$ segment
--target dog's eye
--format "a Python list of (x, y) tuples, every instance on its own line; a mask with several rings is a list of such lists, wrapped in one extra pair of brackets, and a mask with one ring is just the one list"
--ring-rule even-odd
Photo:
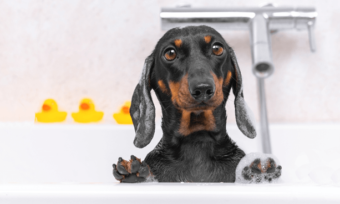
[(217, 44), (215, 44), (214, 46), (213, 44), (212, 50), (214, 54), (218, 56), (222, 54), (224, 50), (223, 47)]
[(175, 50), (174, 49), (170, 49), (166, 51), (164, 55), (164, 57), (167, 59), (165, 60), (171, 61), (175, 59), (177, 55)]

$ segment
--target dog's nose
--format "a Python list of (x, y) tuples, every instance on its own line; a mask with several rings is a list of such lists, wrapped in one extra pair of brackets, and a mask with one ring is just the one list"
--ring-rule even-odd
[(192, 90), (190, 90), (191, 95), (193, 96), (196, 101), (208, 101), (213, 96), (215, 91), (214, 88), (213, 84), (207, 83), (200, 83), (195, 86), (193, 86)]

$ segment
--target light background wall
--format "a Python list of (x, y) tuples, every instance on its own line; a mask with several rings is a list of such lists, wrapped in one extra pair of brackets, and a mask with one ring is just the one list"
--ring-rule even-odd
[[(160, 28), (159, 12), (161, 7), (173, 7), (180, 4), (188, 3), (195, 7), (236, 7), (265, 5), (268, 1), (227, 0), (147, 1), (122, 1), (66, 0), (60, 1), (20, 0), (1, 0), (0, 5), (0, 121), (33, 121), (35, 112), (39, 111), (44, 99), (51, 97), (57, 100), (60, 109), (70, 112), (77, 111), (79, 101), (84, 97), (90, 97), (95, 101), (97, 109), (105, 112), (104, 122), (113, 123), (112, 115), (126, 100), (130, 100), (134, 88), (138, 81), (145, 57), (150, 54), (158, 40), (164, 33)], [(270, 122), (340, 122), (340, 11), (340, 1), (332, 0), (316, 0), (312, 1), (302, 0), (273, 0), (274, 5), (301, 6), (315, 6), (318, 13), (316, 31), (317, 53), (310, 53), (307, 31), (285, 31), (272, 35), (272, 43), (273, 59), (276, 69), (274, 74), (266, 80), (267, 103)], [(243, 76), (245, 97), (248, 104), (258, 119), (258, 106), (256, 80), (251, 71), (251, 56), (248, 31), (222, 31), (222, 35), (236, 52)], [(227, 104), (229, 121), (235, 122), (232, 97)], [(156, 105), (157, 118), (160, 119), (160, 106)]]

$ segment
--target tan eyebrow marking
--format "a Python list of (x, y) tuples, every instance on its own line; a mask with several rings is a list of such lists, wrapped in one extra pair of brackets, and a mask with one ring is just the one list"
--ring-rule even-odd
[(176, 47), (180, 48), (182, 44), (182, 40), (181, 39), (177, 39), (173, 42), (175, 43)]
[(209, 43), (211, 40), (211, 36), (208, 35), (204, 37), (206, 43)]
[(223, 86), (227, 86), (230, 82), (230, 80), (232, 76), (232, 75), (231, 71), (228, 71), (227, 76), (224, 82)]

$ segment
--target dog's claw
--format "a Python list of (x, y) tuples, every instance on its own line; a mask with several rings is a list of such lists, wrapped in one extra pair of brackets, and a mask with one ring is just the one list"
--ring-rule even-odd
[(125, 167), (123, 163), (124, 162), (125, 164), (124, 159), (123, 161), (120, 157), (117, 164), (117, 169), (120, 174), (124, 174), (125, 175), (129, 174), (129, 173)]
[(115, 178), (116, 179), (123, 183), (131, 183), (142, 182), (146, 180), (146, 179), (150, 174), (150, 170), (147, 164), (143, 161), (142, 163), (140, 159), (139, 159), (133, 155), (131, 155), (131, 160), (129, 161), (123, 160), (120, 156), (117, 163), (117, 165), (113, 163), (113, 174)]
[(120, 175), (116, 169), (115, 167), (116, 167), (115, 163), (113, 166), (114, 167), (113, 172), (113, 174), (116, 180), (120, 180), (124, 179), (124, 175)]
[(131, 173), (137, 173), (140, 167), (140, 162), (137, 160), (135, 160), (131, 162)]

